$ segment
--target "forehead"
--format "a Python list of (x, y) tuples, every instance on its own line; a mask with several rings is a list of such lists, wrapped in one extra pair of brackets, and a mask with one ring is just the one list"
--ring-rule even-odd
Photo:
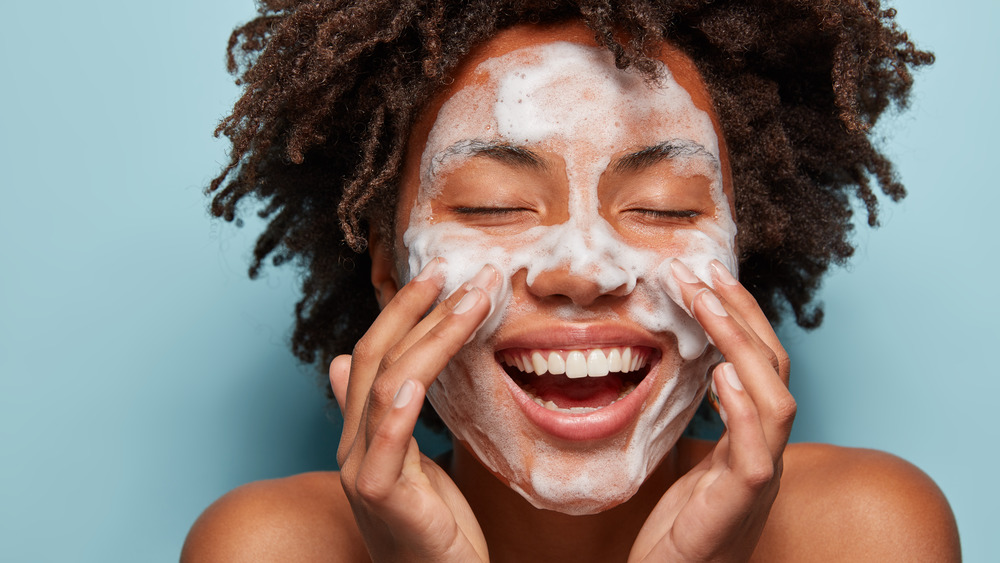
[(709, 115), (695, 106), (689, 93), (675, 82), (669, 69), (661, 64), (661, 78), (656, 84), (636, 72), (624, 72), (616, 68), (611, 53), (604, 49), (574, 42), (554, 41), (525, 47), (483, 61), (473, 69), (472, 84), (452, 95), (441, 107), (427, 140), (422, 167), (425, 171), (437, 160), (454, 152), (455, 144), (497, 142), (555, 152), (566, 158), (582, 151), (596, 157), (605, 157), (627, 149), (650, 147), (665, 141), (681, 141), (698, 146), (711, 155), (718, 155), (716, 136)]
[(655, 55), (666, 79), (654, 84), (636, 70), (620, 71), (614, 65), (612, 53), (594, 42), (593, 32), (578, 22), (552, 26), (520, 26), (508, 29), (471, 51), (452, 75), (453, 81), (436, 96), (420, 116), (411, 133), (404, 169), (399, 218), (405, 220), (405, 209), (412, 207), (414, 192), (437, 156), (470, 141), (501, 142), (564, 153), (567, 144), (602, 144), (590, 148), (607, 153), (620, 153), (675, 139), (692, 140), (712, 153), (720, 161), (726, 192), (730, 191), (728, 157), (708, 92), (692, 60), (669, 43), (663, 43)]

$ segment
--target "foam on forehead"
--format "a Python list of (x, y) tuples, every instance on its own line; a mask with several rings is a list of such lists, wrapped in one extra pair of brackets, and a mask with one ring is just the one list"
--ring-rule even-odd
[(688, 92), (675, 81), (666, 65), (658, 61), (660, 76), (655, 85), (637, 72), (621, 71), (614, 66), (613, 55), (605, 49), (566, 42), (553, 43), (521, 49), (484, 61), (475, 70), (486, 77), (483, 84), (463, 88), (442, 105), (428, 138), (421, 162), (421, 197), (435, 197), (434, 178), (447, 171), (449, 162), (461, 161), (478, 144), (498, 143), (543, 145), (553, 141), (571, 144), (573, 149), (562, 156), (574, 161), (588, 153), (594, 158), (607, 159), (610, 154), (631, 148), (624, 143), (636, 134), (634, 123), (623, 123), (620, 117), (627, 114), (632, 121), (641, 121), (649, 144), (675, 139), (696, 143), (715, 159), (719, 156), (718, 140), (709, 115), (696, 107)]
[[(566, 42), (555, 42), (529, 50), (520, 50), (485, 62), (478, 68), (499, 79), (497, 101), (494, 114), (498, 135), (514, 143), (540, 143), (549, 138), (570, 137), (574, 143), (587, 142), (598, 144), (600, 149), (623, 149), (622, 140), (630, 131), (613, 117), (626, 110), (640, 120), (656, 115), (662, 117), (664, 107), (694, 106), (689, 94), (673, 81), (669, 69), (660, 62), (661, 79), (658, 85), (648, 84), (643, 76), (635, 72), (621, 72), (614, 66), (612, 54), (608, 50)], [(682, 123), (690, 112), (672, 112), (670, 125), (672, 137), (684, 137), (698, 141), (713, 155), (718, 156), (718, 147), (711, 121), (704, 112), (697, 112), (701, 118), (692, 123)], [(511, 71), (511, 65), (522, 65)]]

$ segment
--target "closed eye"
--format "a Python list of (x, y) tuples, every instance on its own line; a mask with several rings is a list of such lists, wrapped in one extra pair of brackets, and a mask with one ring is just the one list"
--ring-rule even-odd
[(627, 211), (640, 214), (654, 218), (685, 219), (697, 218), (703, 214), (694, 210), (668, 210), (646, 209), (628, 209)]

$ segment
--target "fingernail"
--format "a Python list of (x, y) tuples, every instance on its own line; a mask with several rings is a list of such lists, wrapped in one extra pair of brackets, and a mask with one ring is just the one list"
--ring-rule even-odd
[(676, 259), (671, 261), (670, 266), (674, 276), (680, 281), (684, 283), (699, 283), (700, 281), (683, 263)]
[[(711, 382), (709, 395), (710, 401), (714, 397), (714, 401), (712, 405), (718, 413), (722, 422), (728, 426), (727, 421), (728, 419), (727, 414), (718, 395), (716, 384), (716, 377), (713, 377)], [(717, 371), (716, 375), (719, 375)]]
[(399, 388), (394, 398), (393, 405), (395, 408), (399, 408), (403, 407), (409, 403), (413, 396), (415, 391), (415, 385), (412, 380), (407, 379)]
[(732, 363), (724, 363), (722, 366), (722, 372), (728, 385), (737, 391), (741, 391), (744, 389), (740, 381), (736, 371)]
[(462, 314), (467, 312), (473, 308), (481, 300), (482, 290), (476, 287), (472, 287), (462, 298), (452, 311), (456, 314)]
[(470, 280), (469, 285), (487, 290), (494, 286), (499, 277), (497, 269), (488, 263)]
[(441, 258), (434, 258), (431, 262), (426, 265), (419, 274), (415, 277), (413, 281), (422, 281), (430, 278), (436, 274), (440, 267), (442, 260)]
[(701, 298), (703, 303), (712, 314), (721, 317), (729, 316), (726, 310), (718, 298), (710, 291), (706, 289), (701, 293), (703, 294)]
[(727, 285), (737, 285), (738, 281), (722, 263), (718, 260), (713, 260), (711, 264), (717, 279), (721, 282)]

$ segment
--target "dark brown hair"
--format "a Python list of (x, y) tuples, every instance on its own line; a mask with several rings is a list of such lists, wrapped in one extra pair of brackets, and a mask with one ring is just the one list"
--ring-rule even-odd
[(872, 184), (895, 201), (905, 193), (886, 157), (873, 144), (868, 131), (892, 103), (904, 107), (912, 83), (911, 68), (933, 62), (933, 55), (917, 50), (894, 22), (895, 11), (882, 9), (877, 0), (630, 0), (469, 1), (417, 0), (261, 0), (257, 18), (234, 31), (230, 39), (228, 66), (245, 92), (215, 132), (232, 140), (230, 162), (211, 185), (213, 214), (231, 221), (246, 201), (269, 221), (255, 248), (250, 277), (254, 277), (268, 258), (274, 265), (293, 260), (304, 272), (291, 347), (301, 361), (328, 363), (335, 354), (349, 352), (377, 313), (369, 278), (370, 263), (365, 248), (369, 227), (391, 230), (405, 145), (416, 117), (470, 49), (513, 24), (582, 20), (614, 55), (617, 66), (652, 73), (656, 67), (647, 56), (662, 39), (677, 45), (695, 61), (712, 96), (731, 155), (738, 218), (741, 278), (773, 321), (789, 309), (802, 327), (818, 326), (823, 312), (812, 300), (826, 270), (850, 257), (853, 200), (864, 204), (869, 225), (876, 225), (878, 200)]

